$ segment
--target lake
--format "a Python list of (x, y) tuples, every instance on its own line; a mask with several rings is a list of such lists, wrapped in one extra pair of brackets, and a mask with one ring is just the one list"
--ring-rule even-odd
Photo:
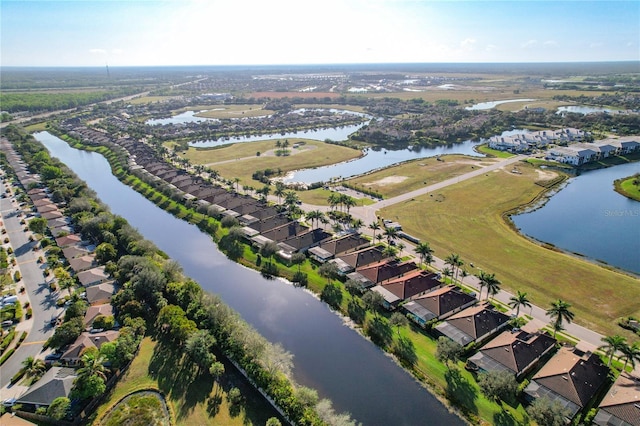
[(571, 106), (564, 106), (558, 107), (556, 113), (561, 115), (567, 113), (576, 113), (585, 115), (586, 114), (603, 112), (612, 113), (618, 113), (622, 111), (619, 110), (608, 108), (590, 106), (580, 105), (573, 105)]
[(338, 412), (350, 412), (354, 418), (366, 425), (423, 425), (427, 423), (447, 425), (463, 425), (462, 420), (447, 411), (445, 407), (381, 350), (346, 325), (344, 321), (310, 293), (278, 279), (274, 280), (265, 279), (256, 271), (244, 267), (226, 258), (208, 236), (195, 226), (173, 217), (115, 178), (106, 159), (98, 154), (74, 149), (58, 138), (45, 131), (34, 135), (56, 157), (62, 161), (92, 188), (113, 213), (120, 215), (183, 267), (185, 274), (197, 281), (204, 290), (217, 294), (271, 342), (277, 342), (294, 355), (294, 378), (301, 384), (318, 390), (320, 396), (331, 399)]
[(568, 183), (557, 193), (551, 197), (543, 207), (528, 213), (512, 216), (512, 220), (522, 233), (538, 240), (550, 243), (565, 250), (583, 255), (635, 273), (640, 273), (640, 203), (618, 194), (613, 188), (613, 181), (640, 172), (640, 163), (632, 163), (608, 168), (584, 172), (579, 176), (569, 179)]

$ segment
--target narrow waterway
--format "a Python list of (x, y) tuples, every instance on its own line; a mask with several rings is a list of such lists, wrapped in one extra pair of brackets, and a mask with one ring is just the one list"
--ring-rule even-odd
[(350, 412), (355, 419), (365, 425), (460, 425), (465, 424), (379, 349), (343, 323), (341, 319), (309, 293), (279, 280), (267, 280), (255, 271), (243, 267), (227, 259), (217, 248), (210, 238), (196, 227), (173, 217), (115, 178), (111, 173), (108, 162), (101, 155), (74, 149), (58, 138), (45, 132), (34, 135), (53, 155), (61, 160), (93, 189), (101, 200), (111, 208), (112, 212), (125, 218), (147, 238), (181, 264), (186, 274), (198, 281), (205, 290), (217, 294), (270, 341), (279, 342), (294, 355), (294, 377), (299, 383), (317, 389), (321, 397), (331, 398), (338, 412)]

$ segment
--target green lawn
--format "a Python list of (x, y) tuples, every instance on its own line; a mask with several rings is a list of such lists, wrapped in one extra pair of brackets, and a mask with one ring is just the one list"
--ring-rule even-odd
[[(182, 355), (164, 347), (147, 337), (141, 343), (139, 352), (126, 373), (122, 376), (103, 404), (96, 411), (94, 424), (98, 424), (108, 410), (124, 397), (133, 392), (145, 389), (156, 389), (164, 393), (172, 416), (172, 424), (183, 425), (264, 425), (269, 417), (274, 416), (274, 412), (257, 392), (248, 386), (229, 364), (225, 364), (225, 374), (217, 383), (207, 374), (197, 376), (190, 362), (183, 360)], [(226, 393), (233, 386), (240, 388), (246, 401), (245, 407), (239, 412), (233, 412), (227, 402)]]
[(460, 155), (449, 155), (438, 158), (425, 158), (408, 162), (348, 180), (351, 185), (362, 187), (381, 193), (386, 199), (408, 192), (467, 173), (485, 164), (494, 163), (494, 159), (481, 159)]
[[(560, 298), (572, 303), (577, 322), (604, 334), (626, 334), (616, 323), (617, 318), (630, 315), (640, 315), (639, 281), (632, 277), (535, 244), (518, 235), (502, 217), (503, 213), (530, 202), (542, 193), (544, 189), (533, 182), (541, 178), (536, 168), (521, 162), (518, 167), (522, 174), (518, 175), (502, 171), (497, 171), (445, 188), (437, 193), (413, 199), (382, 210), (381, 216), (400, 221), (407, 232), (429, 242), (438, 257), (445, 257), (451, 253), (458, 253), (467, 264), (467, 270), (476, 275), (480, 269), (495, 273), (506, 289), (526, 291), (534, 303), (543, 307), (549, 305), (551, 301)], [(468, 267), (470, 262), (475, 263), (475, 268)]]
[(640, 202), (640, 186), (633, 183), (639, 178), (635, 176), (630, 176), (630, 177), (617, 180), (614, 183), (616, 191), (627, 197), (635, 200)]
[(492, 156), (500, 158), (509, 158), (514, 156), (514, 154), (509, 153), (509, 152), (497, 150), (489, 148), (489, 146), (485, 144), (476, 147), (476, 150), (482, 153)]

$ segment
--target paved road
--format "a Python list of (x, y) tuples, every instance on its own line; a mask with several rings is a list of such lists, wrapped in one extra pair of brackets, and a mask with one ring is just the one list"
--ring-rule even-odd
[[(33, 313), (32, 319), (19, 323), (17, 330), (27, 330), (29, 333), (26, 339), (0, 370), (0, 394), (0, 398), (6, 398), (16, 392), (9, 389), (4, 389), (12, 377), (21, 367), (22, 361), (29, 356), (42, 357), (42, 344), (52, 335), (54, 330), (49, 324), (51, 317), (58, 315), (63, 311), (56, 307), (57, 294), (50, 294), (44, 279), (41, 265), (37, 263), (37, 258), (44, 253), (32, 251), (34, 243), (29, 241), (30, 232), (23, 232), (24, 225), (20, 224), (21, 217), (17, 215), (18, 204), (10, 198), (1, 198), (0, 203), (0, 213), (5, 227), (16, 257), (18, 266), (22, 276), (22, 280), (17, 287), (24, 286), (26, 290), (24, 295), (19, 296), (29, 300)], [(2, 183), (2, 192), (6, 187)]]

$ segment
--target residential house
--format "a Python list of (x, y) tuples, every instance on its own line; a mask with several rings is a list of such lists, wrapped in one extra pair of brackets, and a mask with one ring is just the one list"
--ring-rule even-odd
[(370, 247), (365, 249), (360, 250), (341, 255), (334, 259), (330, 260), (331, 263), (335, 263), (338, 267), (340, 275), (346, 275), (352, 272), (357, 268), (376, 262), (380, 261), (386, 257), (378, 247)]
[(594, 424), (600, 426), (640, 426), (640, 378), (631, 375), (625, 372), (622, 372), (602, 401), (599, 406), (599, 410), (593, 421)]
[(88, 270), (82, 271), (77, 274), (78, 279), (82, 285), (86, 287), (106, 281), (109, 277), (105, 270), (104, 266), (100, 266)]
[(56, 243), (58, 247), (63, 248), (71, 246), (78, 245), (82, 242), (80, 235), (76, 234), (71, 234), (69, 235), (63, 236), (55, 239)]
[(102, 304), (100, 305), (93, 305), (88, 308), (84, 317), (84, 322), (85, 327), (92, 327), (94, 320), (99, 316), (113, 316), (114, 314), (113, 306), (110, 304)]
[(359, 267), (355, 270), (372, 282), (378, 284), (393, 278), (398, 277), (418, 269), (417, 265), (413, 262), (402, 262), (395, 260), (390, 260), (386, 259), (379, 262)]
[(86, 255), (80, 256), (69, 259), (68, 260), (70, 267), (73, 271), (77, 273), (91, 268), (96, 266), (95, 256), (92, 254), (88, 254)]
[(411, 299), (419, 295), (423, 295), (440, 287), (444, 284), (440, 281), (438, 274), (432, 273), (419, 269), (414, 269), (398, 277), (383, 281), (380, 285), (398, 297), (402, 300)]
[(86, 297), (87, 301), (91, 304), (105, 303), (109, 303), (110, 299), (115, 293), (116, 288), (113, 280), (95, 285), (86, 288)]
[(71, 246), (62, 249), (63, 254), (68, 261), (70, 259), (81, 256), (87, 255), (91, 252), (89, 250), (83, 247), (79, 246)]
[(484, 341), (508, 325), (509, 316), (497, 310), (490, 304), (486, 302), (476, 306), (469, 307), (451, 316), (445, 321), (437, 325), (435, 328), (438, 332), (463, 346), (473, 342), (475, 343)]
[(115, 341), (120, 333), (114, 330), (104, 331), (105, 332), (95, 333), (83, 332), (76, 340), (74, 343), (69, 346), (60, 359), (61, 361), (71, 365), (77, 364), (80, 360), (82, 355), (86, 349), (91, 348), (100, 349), (103, 343)]
[(477, 369), (488, 371), (510, 371), (518, 378), (525, 374), (546, 354), (553, 350), (557, 341), (545, 332), (529, 333), (525, 331), (505, 331), (483, 346), (478, 352), (468, 359), (468, 368)]
[(465, 293), (455, 286), (450, 285), (430, 292), (403, 305), (403, 309), (407, 312), (409, 318), (423, 327), (428, 321), (435, 319), (442, 319), (452, 315), (476, 303), (475, 297)]
[(599, 356), (570, 347), (563, 347), (535, 374), (524, 391), (527, 399), (532, 400), (542, 397), (546, 397), (559, 403), (568, 410), (568, 419), (572, 419), (579, 411), (588, 406), (608, 380), (609, 369), (602, 362)]
[(74, 381), (77, 377), (74, 369), (66, 367), (51, 367), (36, 383), (32, 384), (24, 394), (17, 398), (16, 403), (35, 409), (42, 407), (48, 407), (57, 397), (69, 397)]

